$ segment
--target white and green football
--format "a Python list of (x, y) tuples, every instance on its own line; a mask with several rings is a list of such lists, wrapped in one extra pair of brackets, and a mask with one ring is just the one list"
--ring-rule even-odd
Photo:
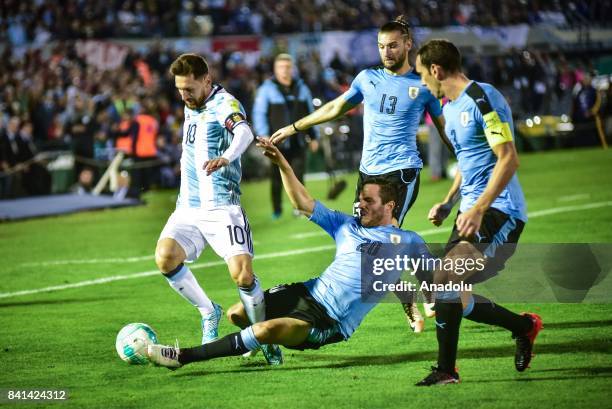
[(130, 323), (122, 328), (119, 332), (116, 339), (116, 349), (119, 356), (122, 360), (131, 364), (145, 364), (149, 361), (146, 353), (148, 344), (158, 344), (157, 336), (153, 329), (148, 325), (143, 323)]

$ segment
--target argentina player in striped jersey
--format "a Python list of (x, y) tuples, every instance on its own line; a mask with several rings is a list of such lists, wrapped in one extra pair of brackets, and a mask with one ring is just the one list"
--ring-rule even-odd
[[(251, 143), (254, 137), (246, 120), (246, 115), (241, 103), (219, 85), (213, 83), (206, 60), (197, 54), (182, 54), (170, 65), (170, 72), (174, 77), (176, 87), (185, 105), (185, 122), (183, 128), (180, 189), (175, 211), (171, 215), (160, 235), (156, 250), (156, 264), (173, 289), (198, 309), (202, 317), (202, 343), (213, 342), (218, 336), (218, 327), (222, 312), (221, 307), (210, 300), (185, 262), (194, 262), (208, 244), (226, 262), (232, 279), (237, 285), (240, 298), (251, 323), (265, 320), (265, 305), (263, 292), (252, 268), (253, 247), (251, 231), (247, 217), (240, 205), (241, 156)], [(269, 364), (282, 364), (281, 349), (273, 345), (263, 345), (261, 349)]]
[[(340, 117), (357, 105), (363, 103), (364, 141), (354, 202), (354, 215), (358, 210), (358, 195), (364, 182), (373, 177), (385, 179), (396, 185), (399, 193), (399, 202), (393, 214), (396, 225), (401, 227), (405, 216), (417, 198), (419, 187), (420, 171), (423, 165), (417, 146), (417, 133), (419, 125), (425, 111), (429, 113), (441, 137), (452, 152), (450, 145), (444, 134), (444, 121), (440, 103), (421, 82), (420, 76), (414, 72), (409, 59), (409, 53), (413, 46), (412, 32), (401, 15), (396, 20), (388, 22), (381, 27), (378, 34), (378, 47), (382, 66), (365, 69), (356, 76), (349, 89), (342, 95), (324, 105), (312, 113), (277, 131), (270, 137), (276, 145), (295, 134), (306, 130), (315, 125), (334, 120)], [(421, 332), (425, 326), (416, 305), (404, 300), (403, 305), (409, 324), (415, 332)]]
[[(455, 45), (446, 40), (430, 40), (420, 48), (417, 54), (416, 67), (423, 81), (436, 97), (446, 97), (450, 100), (444, 107), (447, 134), (454, 147), (458, 161), (458, 169), (454, 182), (442, 203), (435, 204), (429, 212), (429, 220), (438, 227), (446, 219), (460, 196), (461, 202), (446, 249), (448, 257), (486, 257), (486, 267), (480, 271), (442, 278), (437, 275), (436, 282), (450, 281), (471, 284), (483, 282), (498, 274), (512, 255), (527, 220), (526, 204), (516, 171), (519, 164), (513, 136), (512, 112), (502, 94), (490, 84), (471, 81), (462, 73), (460, 52)], [(535, 339), (542, 327), (542, 320), (538, 315), (531, 313), (516, 314), (484, 297), (468, 291), (436, 292), (435, 310), (438, 347), (438, 362), (430, 374), (416, 385), (427, 386), (460, 382), (455, 368), (460, 324), (463, 317), (473, 321), (501, 327), (511, 332), (516, 341), (515, 368), (521, 372), (528, 368), (532, 357), (532, 350)]]

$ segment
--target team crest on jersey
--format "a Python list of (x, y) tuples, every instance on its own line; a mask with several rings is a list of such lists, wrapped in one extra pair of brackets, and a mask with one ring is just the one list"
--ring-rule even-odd
[(399, 244), (401, 241), (401, 236), (396, 234), (390, 234), (390, 239), (391, 243), (395, 244)]
[(233, 99), (229, 102), (230, 107), (235, 111), (240, 111), (240, 109), (239, 102), (237, 100)]
[(416, 99), (419, 93), (419, 88), (417, 87), (409, 87), (408, 94), (409, 92), (409, 97), (412, 99)]
[(463, 111), (462, 113), (461, 111), (460, 118), (461, 124), (464, 128), (465, 127), (468, 125), (469, 119), (469, 114), (467, 111)]

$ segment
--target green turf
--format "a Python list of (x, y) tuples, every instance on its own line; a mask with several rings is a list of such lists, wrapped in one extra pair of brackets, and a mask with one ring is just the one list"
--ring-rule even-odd
[[(521, 375), (512, 368), (513, 342), (505, 331), (463, 322), (458, 364), (463, 381), (461, 385), (427, 389), (414, 388), (412, 384), (426, 375), (436, 356), (435, 332), (429, 320), (424, 334), (410, 334), (398, 305), (382, 304), (373, 311), (350, 341), (303, 353), (286, 350), (286, 364), (275, 369), (265, 366), (260, 357), (251, 360), (231, 358), (196, 364), (174, 372), (147, 366), (130, 366), (120, 361), (114, 350), (114, 336), (127, 322), (145, 322), (154, 327), (163, 342), (172, 343), (177, 336), (183, 346), (199, 342), (198, 313), (173, 292), (161, 277), (155, 275), (78, 288), (0, 299), (0, 388), (68, 388), (70, 399), (59, 407), (149, 408), (320, 408), (439, 407), (443, 404), (470, 408), (545, 407), (609, 407), (612, 370), (612, 306), (605, 304), (570, 304), (508, 305), (517, 311), (529, 309), (541, 314), (546, 324), (537, 344), (533, 367)], [(157, 270), (151, 257), (156, 239), (174, 205), (175, 191), (147, 193), (147, 207), (93, 212), (0, 225), (0, 293), (62, 285), (93, 279)], [(531, 212), (554, 208), (612, 202), (612, 153), (593, 149), (522, 155), (520, 177)], [(254, 260), (255, 269), (265, 285), (304, 280), (321, 272), (331, 261), (333, 249), (311, 251), (316, 247), (334, 244), (324, 234), (295, 239), (297, 233), (316, 233), (319, 229), (302, 218), (292, 218), (288, 204), (281, 220), (271, 221), (267, 182), (244, 184), (243, 204), (250, 218), (258, 256), (286, 250), (312, 250), (305, 254)], [(612, 205), (532, 218), (520, 240), (525, 243), (580, 242), (612, 243)], [(445, 195), (449, 182), (430, 183), (425, 170), (418, 199), (403, 227), (421, 231), (433, 228), (425, 219), (429, 207)], [(237, 293), (223, 265), (193, 269), (209, 295), (226, 308), (237, 301)], [(355, 175), (348, 175), (350, 189), (328, 205), (349, 212)], [(308, 182), (314, 197), (324, 197), (327, 182)], [(448, 232), (425, 235), (427, 241), (444, 241)], [(208, 250), (199, 262), (218, 260)], [(225, 320), (220, 328), (223, 334), (234, 330)], [(140, 259), (117, 262), (132, 256)]]

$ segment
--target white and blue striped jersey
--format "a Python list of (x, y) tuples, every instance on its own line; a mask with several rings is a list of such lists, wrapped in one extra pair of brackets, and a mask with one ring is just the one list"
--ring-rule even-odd
[(206, 161), (219, 157), (229, 148), (233, 137), (231, 130), (237, 124), (246, 121), (246, 113), (239, 101), (219, 85), (215, 84), (208, 98), (200, 109), (191, 109), (185, 106), (185, 119), (183, 130), (181, 165), (181, 183), (176, 208), (209, 208), (227, 205), (240, 205), (240, 196), (241, 164), (239, 158), (208, 176), (202, 167)]

